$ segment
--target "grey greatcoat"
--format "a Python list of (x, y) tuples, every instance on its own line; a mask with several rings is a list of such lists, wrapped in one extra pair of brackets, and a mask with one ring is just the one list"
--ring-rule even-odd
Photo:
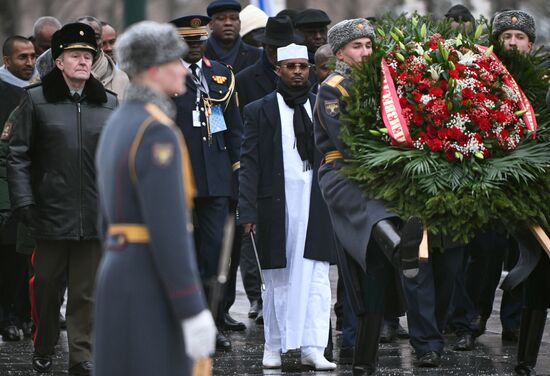
[[(191, 361), (186, 355), (181, 324), (184, 319), (192, 317), (207, 308), (198, 272), (187, 204), (192, 200), (184, 199), (190, 177), (182, 172), (183, 156), (180, 131), (157, 106), (130, 98), (111, 117), (102, 135), (97, 155), (98, 187), (105, 252), (98, 271), (95, 321), (94, 356), (94, 371), (97, 376), (144, 375), (170, 376), (191, 374)], [(123, 231), (112, 228), (118, 224), (132, 224), (147, 228), (149, 240), (135, 241)]]

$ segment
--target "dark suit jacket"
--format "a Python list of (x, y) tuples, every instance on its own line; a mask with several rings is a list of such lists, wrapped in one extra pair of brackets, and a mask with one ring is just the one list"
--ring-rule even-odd
[[(258, 60), (262, 53), (261, 49), (255, 47), (247, 44), (243, 42), (239, 50), (238, 55), (232, 67), (233, 72), (236, 74), (247, 67), (252, 65)], [(223, 62), (216, 53), (208, 40), (205, 53), (205, 57), (209, 59)]]
[[(202, 106), (200, 107), (200, 119), (204, 126), (198, 127), (193, 126), (192, 112), (196, 107), (197, 88), (192, 79), (186, 79), (187, 90), (184, 95), (173, 98), (177, 108), (176, 124), (182, 130), (188, 147), (197, 189), (197, 197), (236, 196), (236, 176), (232, 173), (238, 166), (242, 133), (242, 123), (240, 114), (237, 107), (234, 92), (222, 105), (224, 118), (227, 127), (226, 131), (212, 134), (209, 142), (206, 125), (206, 117)], [(222, 99), (228, 92), (234, 80), (234, 76), (229, 68), (220, 63), (203, 58), (202, 71), (209, 86), (209, 94), (212, 99)], [(219, 83), (213, 78), (226, 77), (225, 82)]]
[[(264, 269), (284, 268), (286, 264), (285, 239), (285, 188), (280, 115), (275, 91), (266, 96), (249, 104), (244, 111), (245, 132), (241, 152), (241, 170), (239, 176), (239, 224), (256, 223), (258, 228), (258, 250), (261, 264)], [(335, 257), (333, 232), (327, 208), (321, 195), (317, 180), (317, 173), (322, 157), (316, 150), (313, 169), (314, 173), (311, 193), (309, 217), (304, 257), (308, 259), (333, 262)], [(315, 96), (311, 94), (309, 100), (313, 111)]]

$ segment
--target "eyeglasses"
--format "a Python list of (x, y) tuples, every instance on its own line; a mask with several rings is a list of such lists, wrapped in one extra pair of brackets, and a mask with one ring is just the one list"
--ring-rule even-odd
[(282, 64), (283, 67), (285, 67), (290, 70), (294, 70), (297, 68), (298, 68), (303, 71), (309, 69), (311, 65), (306, 63), (289, 63), (285, 64)]

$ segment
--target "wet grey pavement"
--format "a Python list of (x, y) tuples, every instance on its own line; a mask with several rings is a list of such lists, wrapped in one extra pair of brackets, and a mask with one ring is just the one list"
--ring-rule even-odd
[[(500, 289), (495, 299), (493, 314), (488, 322), (487, 332), (476, 341), (475, 350), (468, 352), (456, 352), (451, 349), (454, 342), (454, 336), (446, 336), (446, 347), (442, 359), (442, 365), (435, 369), (423, 369), (414, 367), (413, 362), (415, 356), (407, 340), (398, 340), (394, 343), (381, 345), (380, 356), (380, 375), (420, 375), (424, 376), (439, 375), (514, 375), (513, 368), (515, 361), (516, 344), (501, 341), (501, 328), (498, 316), (501, 296)], [(247, 330), (243, 332), (227, 332), (233, 343), (233, 352), (217, 353), (214, 362), (214, 375), (305, 375), (309, 376), (318, 375), (328, 376), (335, 375), (351, 375), (351, 365), (339, 365), (335, 372), (316, 372), (303, 370), (299, 363), (299, 352), (291, 352), (283, 355), (283, 366), (281, 370), (263, 370), (261, 365), (263, 346), (263, 328), (247, 317), (249, 304), (239, 279), (237, 290), (237, 300), (231, 311), (232, 316), (247, 325)], [(30, 364), (32, 352), (32, 342), (28, 339), (17, 342), (0, 342), (0, 376), (12, 375), (17, 376), (35, 375)], [(537, 366), (538, 375), (550, 375), (550, 323), (547, 324)], [(47, 375), (66, 375), (67, 347), (66, 332), (62, 331), (57, 349), (53, 372)], [(334, 356), (337, 363), (340, 338), (340, 332), (334, 331), (335, 348)], [(331, 269), (331, 281), (336, 285), (336, 271)], [(402, 325), (406, 327), (406, 318), (401, 318)]]

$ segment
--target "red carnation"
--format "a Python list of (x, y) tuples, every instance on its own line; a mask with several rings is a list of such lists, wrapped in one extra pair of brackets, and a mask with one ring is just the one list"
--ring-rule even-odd
[(461, 94), (463, 99), (473, 99), (475, 95), (474, 91), (471, 89), (466, 87), (466, 88), (463, 89)]
[(509, 131), (506, 129), (502, 129), (500, 132), (499, 137), (504, 140), (505, 138), (506, 140), (509, 136)]
[(479, 126), (482, 131), (486, 131), (490, 130), (491, 126), (491, 125), (490, 121), (486, 118), (480, 118), (476, 120)]
[(466, 66), (460, 63), (456, 63), (455, 65), (455, 69), (459, 71), (461, 71), (465, 69), (466, 67)]
[(443, 94), (443, 90), (439, 87), (433, 87), (429, 89), (429, 95), (431, 95), (435, 97), (441, 97)]
[(442, 150), (443, 145), (442, 141), (436, 138), (435, 138), (427, 141), (428, 148), (433, 152), (437, 152)]
[(449, 70), (449, 75), (450, 77), (455, 79), (459, 78), (459, 71), (455, 69), (451, 69), (453, 70)]

